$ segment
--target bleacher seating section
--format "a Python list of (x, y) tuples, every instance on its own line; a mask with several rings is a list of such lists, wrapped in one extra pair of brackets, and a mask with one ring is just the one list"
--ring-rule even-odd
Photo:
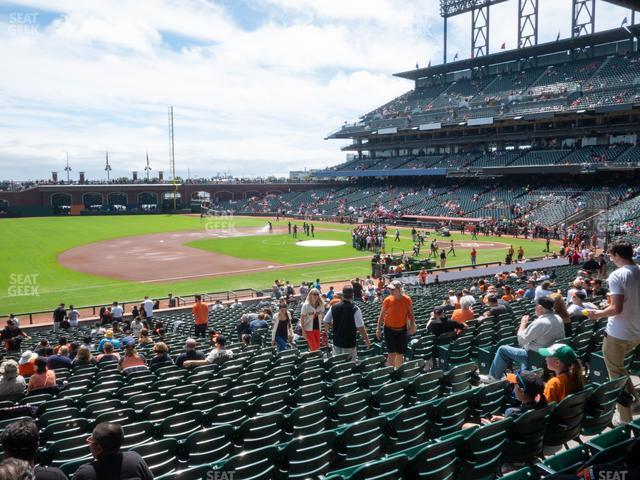
[[(604, 321), (574, 323), (574, 337), (565, 339), (589, 366), (591, 377), (600, 381), (543, 410), (460, 432), (461, 424), (504, 411), (511, 399), (504, 381), (478, 386), (478, 371), (485, 373), (497, 344), (513, 344), (520, 315), (533, 312), (533, 304), (527, 300), (512, 304), (512, 313), (489, 322), (468, 321), (469, 328), (461, 335), (435, 337), (425, 329), (429, 313), (448, 290), (469, 287), (469, 280), (455, 280), (412, 291), (419, 332), (411, 342), (408, 361), (398, 370), (384, 366), (384, 343), (368, 348), (359, 340), (356, 364), (343, 356), (325, 357), (322, 351), (309, 353), (304, 339), (296, 340), (296, 349), (275, 353), (267, 330), (253, 332), (250, 345), (235, 342), (227, 347), (236, 353), (224, 362), (184, 370), (170, 363), (126, 375), (117, 371), (115, 362), (55, 371), (67, 384), (60, 392), (35, 391), (16, 402), (36, 406), (42, 442), (37, 463), (58, 466), (69, 475), (91, 458), (85, 440), (93, 425), (103, 421), (121, 422), (125, 431), (125, 448), (137, 451), (147, 462), (157, 479), (197, 479), (210, 470), (233, 471), (235, 479), (308, 478), (346, 479), (391, 478), (485, 478), (498, 473), (503, 462), (526, 461), (531, 465), (505, 478), (531, 478), (547, 472), (565, 471), (579, 459), (587, 460), (640, 434), (640, 423), (605, 431), (610, 422), (624, 378), (608, 382), (603, 364), (590, 360), (601, 348)], [(172, 357), (182, 352), (185, 339), (194, 332), (190, 311), (179, 311), (156, 315), (171, 333), (167, 340)], [(243, 313), (255, 309), (255, 305), (210, 311), (209, 327), (236, 340), (236, 324)], [(591, 437), (587, 443), (543, 459), (542, 446), (565, 445), (582, 434)], [(381, 304), (361, 303), (366, 327), (372, 337)], [(555, 268), (557, 286), (564, 287), (576, 276), (577, 266)], [(88, 327), (81, 327), (67, 336), (79, 339), (88, 332)], [(198, 349), (209, 351), (209, 340), (198, 339)], [(47, 330), (41, 334), (55, 343), (58, 334)], [(525, 280), (509, 279), (507, 283), (516, 289)], [(138, 351), (151, 357), (150, 346), (141, 346)], [(300, 306), (294, 305), (294, 319), (298, 318)], [(15, 419), (1, 421), (1, 429)], [(4, 402), (1, 407), (12, 407), (14, 402)], [(482, 312), (477, 302), (476, 317)]]

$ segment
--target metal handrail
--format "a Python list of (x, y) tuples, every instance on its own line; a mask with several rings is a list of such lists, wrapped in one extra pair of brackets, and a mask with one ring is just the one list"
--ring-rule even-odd
[[(206, 292), (201, 294), (205, 299), (210, 298), (213, 300), (224, 299), (229, 300), (233, 298), (238, 298), (245, 293), (250, 294), (250, 298), (258, 297), (260, 292), (253, 288), (247, 288), (235, 291), (230, 290), (214, 292)], [(33, 319), (34, 315), (52, 314), (54, 309), (43, 310), (17, 313), (15, 315), (19, 317), (29, 316), (29, 324), (33, 326)], [(194, 297), (198, 294), (194, 293), (175, 297), (178, 307), (182, 303), (183, 306), (194, 302)], [(73, 307), (78, 310), (84, 310), (91, 309), (95, 317), (98, 308), (112, 306), (112, 303), (99, 304)], [(138, 305), (141, 300), (132, 300), (118, 303), (123, 309), (128, 305)], [(153, 300), (162, 301), (168, 300), (169, 297), (158, 297)]]

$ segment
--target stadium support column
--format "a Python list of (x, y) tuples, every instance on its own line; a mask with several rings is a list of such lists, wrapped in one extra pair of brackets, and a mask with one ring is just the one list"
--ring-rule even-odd
[(444, 32), (443, 35), (444, 43), (443, 48), (444, 46), (443, 57), (443, 63), (446, 64), (447, 62), (447, 27), (448, 21), (447, 17), (444, 17), (444, 29), (443, 27)]
[(582, 35), (586, 35), (593, 34), (595, 30), (595, 0), (572, 0), (572, 22), (571, 37), (578, 37)]
[(538, 8), (539, 0), (519, 0), (518, 13), (518, 21), (519, 25), (518, 34), (518, 48), (523, 48), (533, 46), (538, 44)]
[(488, 55), (489, 53), (489, 29), (490, 25), (489, 8), (489, 4), (472, 9), (472, 25), (471, 52), (472, 58), (476, 58)]

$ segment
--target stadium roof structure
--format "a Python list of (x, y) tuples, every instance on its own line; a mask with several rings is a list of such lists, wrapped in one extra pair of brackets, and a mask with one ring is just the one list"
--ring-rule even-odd
[(605, 0), (606, 2), (617, 5), (622, 7), (636, 10), (640, 10), (640, 0)]
[(622, 28), (611, 29), (589, 35), (565, 39), (536, 45), (522, 49), (503, 51), (480, 57), (466, 59), (448, 63), (396, 73), (394, 76), (412, 80), (460, 71), (478, 69), (483, 67), (537, 57), (556, 53), (563, 50), (570, 51), (583, 51), (600, 44), (611, 43), (627, 39), (640, 37), (640, 24)]

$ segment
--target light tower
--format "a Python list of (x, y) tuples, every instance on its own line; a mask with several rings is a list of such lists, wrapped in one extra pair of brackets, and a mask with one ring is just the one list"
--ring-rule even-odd
[(149, 163), (149, 159), (148, 152), (146, 154), (146, 165), (144, 169), (146, 171), (147, 183), (149, 183), (149, 179), (151, 168)]
[(70, 184), (70, 173), (72, 170), (70, 166), (69, 165), (69, 158), (68, 153), (67, 151), (66, 158), (66, 165), (64, 169), (67, 175), (67, 184)]
[(112, 169), (109, 163), (108, 152), (107, 150), (106, 155), (106, 161), (105, 170), (107, 174), (107, 180), (109, 183), (110, 179), (110, 172)]
[(176, 210), (177, 208), (177, 187), (176, 182), (175, 161), (174, 138), (173, 108), (174, 107), (170, 105), (168, 113), (169, 126), (170, 154), (170, 167), (172, 174), (172, 182), (174, 186), (173, 199), (173, 209)]

